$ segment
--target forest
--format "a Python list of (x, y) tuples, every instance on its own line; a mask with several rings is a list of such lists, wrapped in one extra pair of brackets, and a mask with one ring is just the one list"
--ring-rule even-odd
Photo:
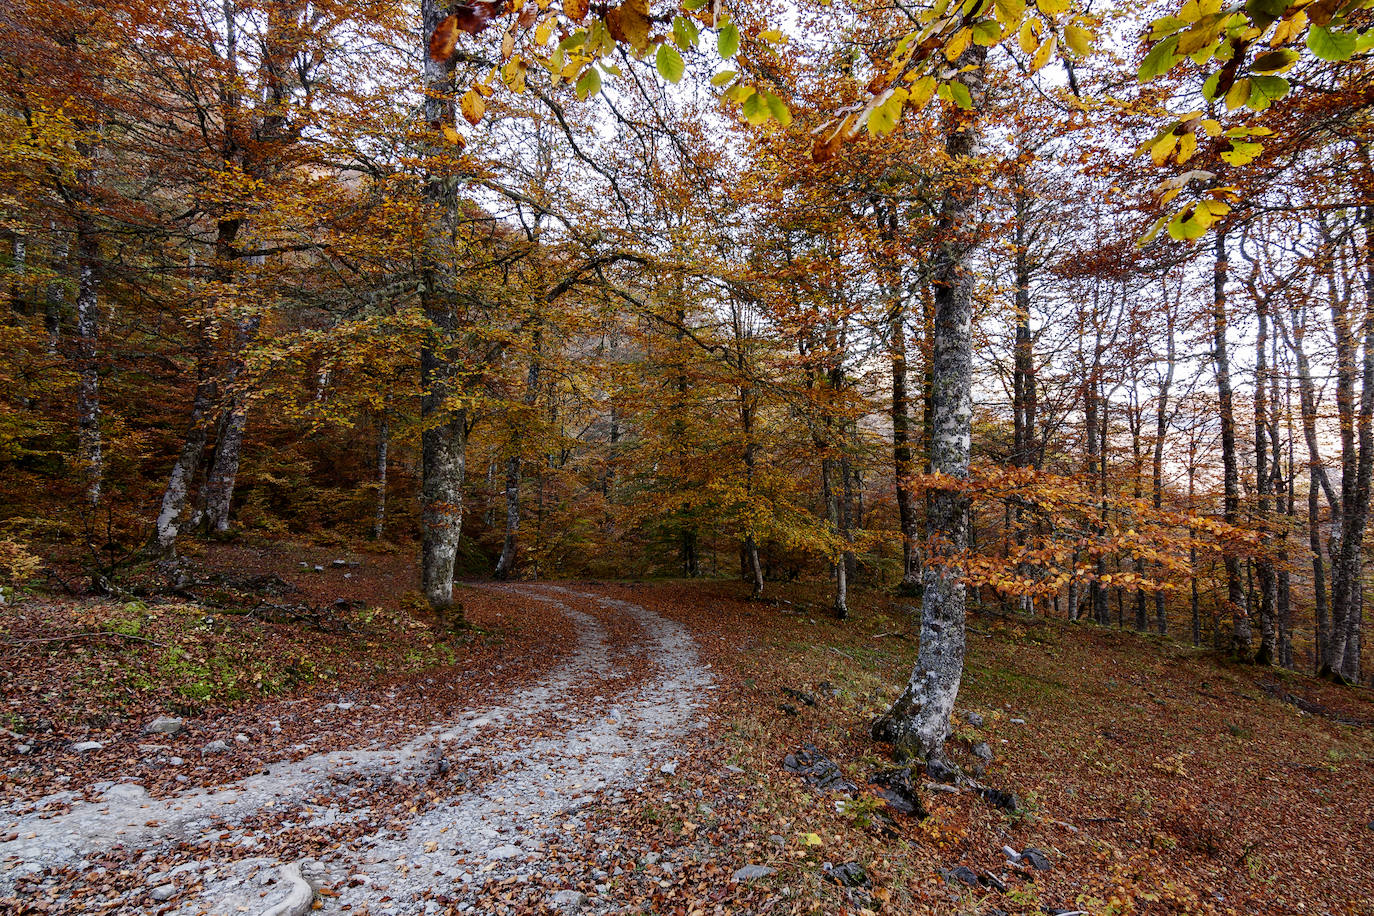
[[(1374, 891), (1355, 854), (1374, 829), (1374, 679), (1363, 605), (1374, 446), (1374, 0), (895, 0), (147, 0), (10, 0), (0, 18), (0, 639), (6, 671), (0, 850), (1, 910), (212, 912), (641, 912), (1366, 912)], [(1004, 745), (1032, 707), (1063, 730), (1127, 681), (1164, 706), (1185, 681), (1196, 722), (1213, 722), (1248, 773), (1314, 756), (1320, 788), (1225, 789), (1224, 759), (1184, 830), (1143, 802), (1068, 825), (1092, 791), (1068, 790), (1053, 817), (1009, 788), (1057, 785)], [(426, 881), (387, 885), (352, 858), (363, 827), (294, 828), (259, 849), (257, 804), (287, 792), (307, 809), (309, 757), (389, 740), (404, 762), (393, 781), (353, 759), (330, 784), (392, 795), (423, 790), (462, 842)], [(635, 831), (611, 800), (635, 780), (679, 779), (675, 757), (752, 783), (737, 814), (636, 814), (635, 829), (742, 846), (755, 792), (820, 805), (830, 828), (758, 826), (760, 850), (697, 876), (653, 841), (622, 880), (599, 855)], [(1227, 831), (1195, 824), (1243, 817), (1224, 796), (1282, 808), (1307, 789), (1351, 802), (1285, 869), (1319, 856), (1340, 880), (1303, 893), (1259, 864), (1270, 825)], [(550, 807), (531, 770), (481, 789), (536, 739), (597, 795), (599, 816)], [(251, 840), (196, 845), (197, 827), (159, 799), (242, 780), (222, 817)], [(518, 871), (520, 823), (573, 817), (592, 870), (538, 856)], [(1167, 876), (1086, 863), (1087, 823), (1157, 853)], [(1160, 780), (1217, 751), (1193, 733), (1132, 745)], [(942, 867), (991, 843), (990, 809), (1018, 831), (1060, 830), (1061, 846), (990, 845), (994, 869)], [(439, 855), (417, 819), (375, 854)], [(503, 720), (503, 738), (444, 756), (465, 709), (474, 735)], [(914, 830), (948, 862), (892, 865)], [(190, 849), (219, 870), (150, 873)], [(621, 753), (593, 765), (568, 747), (625, 740)], [(66, 845), (39, 822), (65, 819), (93, 845)], [(561, 739), (544, 730), (560, 708), (585, 720)], [(1125, 793), (1138, 760), (1097, 774)], [(309, 725), (302, 702), (352, 724)], [(899, 769), (855, 775), (881, 754)], [(847, 843), (853, 861), (820, 860)]]

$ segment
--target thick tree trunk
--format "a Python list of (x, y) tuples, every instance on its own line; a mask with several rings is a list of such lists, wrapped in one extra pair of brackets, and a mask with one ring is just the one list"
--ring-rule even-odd
[(228, 395), (219, 423), (217, 442), (206, 485), (204, 526), (212, 534), (224, 534), (229, 531), (232, 501), (242, 455), (243, 442), (249, 411), (247, 395), (243, 389), (245, 364), (243, 357), (243, 348), (249, 345), (256, 336), (261, 317), (254, 315), (237, 324), (235, 335), (235, 350), (223, 386)]
[(199, 467), (207, 439), (210, 411), (214, 401), (215, 385), (209, 363), (209, 344), (206, 330), (202, 325), (196, 363), (197, 380), (183, 446), (174, 464), (161, 502), (147, 550), (153, 556), (165, 556), (173, 554), (185, 513), (191, 483)]
[[(965, 648), (965, 580), (957, 559), (967, 544), (968, 498), (955, 488), (941, 488), (929, 495), (927, 507), (927, 542), (932, 555), (923, 572), (922, 617), (918, 659), (905, 689), (890, 711), (875, 724), (875, 736), (891, 740), (898, 754), (941, 758), (960, 684)], [(933, 354), (933, 436), (931, 462), (935, 471), (960, 483), (967, 478), (971, 452), (972, 400), (972, 279), (969, 262), (974, 244), (969, 237), (976, 187), (956, 184), (944, 194), (938, 228), (940, 240), (932, 272), (935, 295)], [(946, 152), (953, 162), (975, 155), (980, 138), (977, 111), (956, 116), (961, 119), (946, 135)], [(960, 60), (981, 68), (986, 52), (977, 48)], [(981, 97), (979, 69), (966, 74)]]
[[(1240, 527), (1240, 497), (1235, 422), (1227, 345), (1227, 287), (1229, 265), (1225, 231), (1218, 231), (1214, 244), (1213, 299), (1213, 357), (1220, 412), (1223, 466), (1224, 518), (1229, 525)], [(1248, 660), (1251, 656), (1251, 630), (1246, 607), (1239, 560), (1232, 552), (1224, 556), (1227, 585), (1227, 600), (1232, 618), (1232, 627), (1229, 649), (1236, 657)]]
[[(447, 243), (454, 206), (453, 196), (444, 177), (430, 172), (426, 179), (425, 196), (432, 210), (433, 229), (421, 255), (421, 306), (429, 325), (421, 347), (420, 360), (422, 394), (421, 477), (421, 576), (423, 593), (442, 626), (451, 626), (461, 621), (461, 609), (455, 612), (452, 594), (454, 572), (462, 526), (466, 449), (466, 410), (451, 403), (458, 393), (456, 337), (458, 318), (453, 297), (444, 291), (440, 269), (441, 251)], [(433, 60), (428, 53), (428, 39), (447, 14), (447, 6), (437, 0), (421, 0), (422, 28), (420, 49), (425, 87), (424, 112), (429, 131), (426, 156), (443, 150), (443, 128), (455, 123), (453, 62)]]

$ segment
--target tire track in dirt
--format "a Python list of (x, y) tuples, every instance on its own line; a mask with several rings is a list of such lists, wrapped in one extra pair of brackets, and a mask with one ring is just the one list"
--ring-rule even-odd
[[(172, 892), (164, 904), (152, 903), (162, 913), (263, 913), (289, 890), (280, 877), (281, 857), (252, 854), (264, 837), (260, 814), (270, 809), (280, 832), (307, 848), (311, 833), (348, 820), (383, 824), (309, 862), (306, 875), (332, 892), (324, 899), (324, 912), (403, 914), (434, 912), (436, 892), (470, 910), (482, 912), (483, 888), (496, 881), (537, 876), (546, 850), (581, 822), (577, 812), (606, 791), (629, 783), (647, 768), (665, 763), (710, 696), (712, 676), (698, 658), (695, 641), (682, 625), (632, 603), (577, 588), (540, 584), (480, 585), (516, 600), (548, 602), (575, 622), (576, 650), (542, 682), (518, 691), (497, 706), (470, 710), (397, 747), (332, 752), (272, 766), (268, 772), (223, 789), (195, 789), (154, 800), (136, 786), (115, 786), (101, 803), (79, 804), (57, 817), (27, 816), (5, 826), (16, 839), (0, 844), (0, 894), (12, 892), (15, 877), (65, 867), (80, 870), (89, 856), (118, 844), (141, 851), (160, 871), (147, 877), (142, 897), (129, 896), (128, 908), (144, 910), (155, 887)], [(403, 786), (452, 768), (485, 774), (466, 789), (398, 821), (372, 809), (377, 796), (357, 787), (389, 780)], [(215, 854), (205, 859), (180, 846), (213, 838)]]

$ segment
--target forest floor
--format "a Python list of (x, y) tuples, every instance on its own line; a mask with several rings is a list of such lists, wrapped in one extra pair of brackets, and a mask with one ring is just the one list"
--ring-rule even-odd
[[(868, 723), (894, 696), (915, 656), (907, 603), (878, 592), (856, 594), (850, 621), (831, 619), (818, 586), (778, 586), (779, 601), (749, 602), (735, 582), (467, 584), (458, 589), (470, 629), (444, 637), (409, 608), (410, 561), (397, 555), (221, 546), (198, 558), (178, 597), (119, 601), (35, 596), (0, 608), (0, 912), (282, 913), (292, 900), (325, 913), (809, 913), (1374, 914), (1374, 696), (1291, 673), (1241, 666), (1166, 639), (1021, 617), (971, 616), (968, 669), (950, 750), (968, 776), (959, 787), (911, 777), (928, 815), (900, 814), (883, 800), (894, 765), (867, 736)], [(808, 749), (834, 763), (809, 779), (783, 763)], [(175, 734), (145, 731), (157, 716), (180, 717)], [(1040, 851), (1012, 865), (1003, 849)]]

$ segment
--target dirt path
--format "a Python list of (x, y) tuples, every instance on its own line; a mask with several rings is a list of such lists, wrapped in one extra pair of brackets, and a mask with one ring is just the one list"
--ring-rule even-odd
[[(114, 847), (137, 851), (137, 879), (121, 899), (96, 900), (97, 909), (196, 914), (268, 913), (302, 888), (281, 870), (315, 851), (303, 871), (312, 884), (326, 889), (323, 912), (398, 914), (441, 912), (454, 903), (460, 911), (485, 912), (483, 887), (494, 881), (537, 876), (546, 850), (580, 825), (578, 810), (603, 794), (613, 795), (648, 768), (672, 767), (676, 738), (698, 724), (714, 684), (685, 628), (639, 606), (583, 590), (546, 585), (488, 585), (522, 601), (548, 602), (575, 621), (577, 648), (550, 677), (490, 708), (461, 710), (408, 743), (320, 754), (280, 765), (223, 789), (194, 788), (163, 798), (151, 798), (137, 785), (115, 785), (100, 803), (79, 803), (62, 816), (7, 818), (0, 812), (0, 835), (16, 837), (0, 844), (0, 897), (14, 892), (16, 877), (97, 868), (96, 860)], [(570, 889), (549, 903), (600, 909), (611, 901), (587, 900)]]

